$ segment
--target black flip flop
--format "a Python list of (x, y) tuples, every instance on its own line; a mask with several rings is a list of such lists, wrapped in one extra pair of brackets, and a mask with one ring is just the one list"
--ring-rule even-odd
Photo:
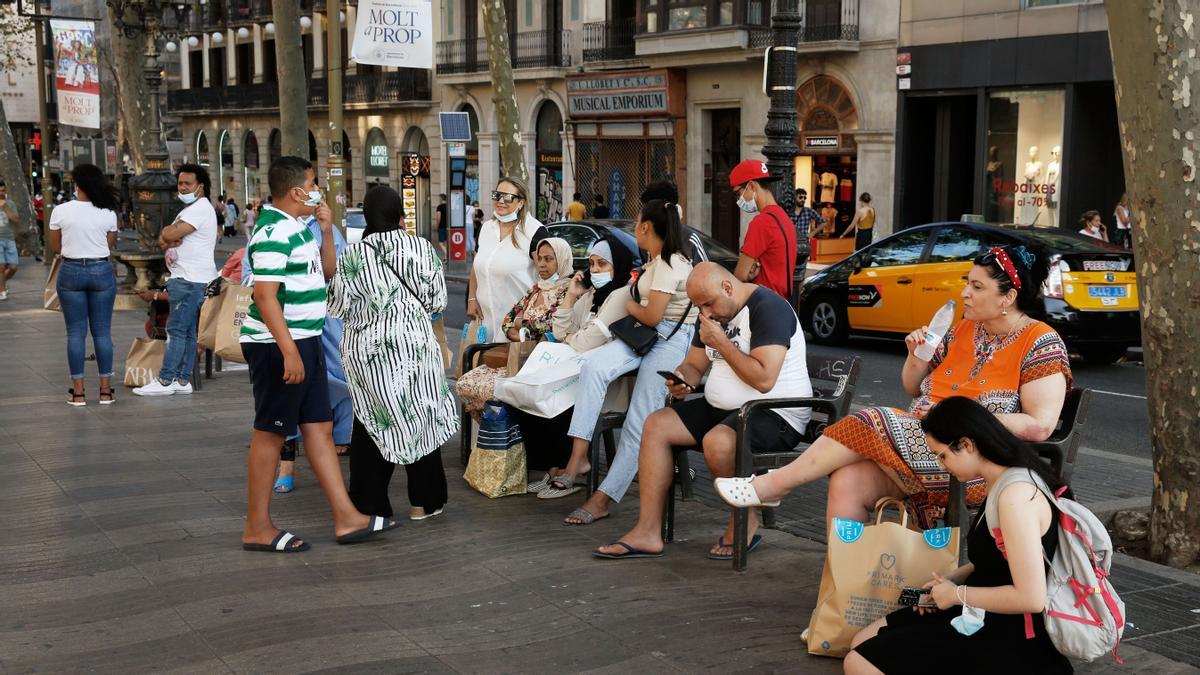
[[(763, 540), (762, 535), (755, 534), (752, 538), (747, 548), (747, 555), (757, 549)], [(710, 551), (706, 556), (708, 559), (722, 561), (731, 561), (733, 557), (732, 553), (724, 555), (719, 554), (715, 554)], [(732, 545), (724, 543), (723, 534), (717, 541), (719, 547), (732, 547)]]
[(336, 544), (348, 544), (364, 540), (376, 534), (390, 530), (399, 527), (399, 521), (394, 521), (389, 524), (389, 519), (382, 516), (371, 516), (368, 526), (364, 528), (343, 535), (336, 538)]
[(608, 545), (615, 545), (623, 547), (628, 552), (623, 554), (610, 554), (601, 552), (598, 550), (593, 551), (592, 555), (597, 558), (615, 560), (646, 558), (656, 558), (665, 556), (665, 552), (655, 552), (641, 551), (622, 541), (617, 540), (609, 543)]
[(296, 553), (305, 551), (310, 548), (310, 544), (306, 541), (301, 540), (301, 544), (294, 546), (289, 546), (290, 543), (299, 538), (293, 534), (284, 530), (280, 530), (270, 544), (248, 543), (243, 543), (243, 549), (247, 551), (282, 553)]

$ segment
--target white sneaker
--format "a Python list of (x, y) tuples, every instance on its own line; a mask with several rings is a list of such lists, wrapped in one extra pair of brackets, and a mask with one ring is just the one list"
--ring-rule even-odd
[[(159, 380), (154, 379), (147, 385), (133, 389), (132, 393), (139, 396), (168, 396), (177, 392), (173, 387), (174, 383), (171, 385), (163, 385)], [(190, 384), (189, 386), (189, 394), (190, 392)]]
[(193, 386), (189, 383), (181, 383), (177, 380), (173, 380), (170, 385), (167, 386), (173, 394), (193, 394)]
[(0, 300), (7, 300), (8, 298), (8, 291), (6, 290), (4, 291), (0, 291)]

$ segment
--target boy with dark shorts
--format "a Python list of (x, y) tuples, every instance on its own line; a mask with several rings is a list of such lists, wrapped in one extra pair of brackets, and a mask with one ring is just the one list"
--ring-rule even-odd
[[(332, 438), (332, 417), (321, 338), (326, 309), (325, 284), (335, 269), (331, 211), (321, 196), (310, 161), (286, 155), (271, 163), (268, 179), (273, 203), (262, 208), (247, 248), (255, 282), (253, 300), (242, 327), (240, 342), (250, 373), (255, 404), (254, 430), (248, 460), (248, 513), (242, 539), (244, 550), (290, 553), (308, 550), (309, 543), (273, 525), (269, 509), (276, 463), (285, 437), (299, 426), (309, 461), (332, 508), (336, 540), (340, 544), (355, 542), (396, 527), (398, 523), (380, 516), (367, 516), (356, 510), (347, 493)], [(298, 218), (315, 215), (324, 239), (321, 246)]]

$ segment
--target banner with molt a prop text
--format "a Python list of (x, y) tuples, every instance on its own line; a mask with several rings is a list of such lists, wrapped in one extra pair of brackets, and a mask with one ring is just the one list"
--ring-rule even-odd
[(100, 129), (100, 86), (94, 21), (51, 19), (55, 66), (55, 83), (58, 121), (63, 124), (86, 128)]
[(351, 52), (351, 56), (356, 63), (374, 65), (429, 69), (433, 68), (433, 53), (432, 4), (430, 0), (360, 0)]

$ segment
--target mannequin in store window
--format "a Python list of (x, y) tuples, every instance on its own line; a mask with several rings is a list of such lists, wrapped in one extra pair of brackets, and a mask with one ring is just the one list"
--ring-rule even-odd
[(1054, 146), (1051, 151), (1050, 156), (1051, 158), (1047, 166), (1046, 180), (1045, 181), (1047, 185), (1051, 186), (1052, 190), (1047, 190), (1046, 200), (1049, 206), (1053, 208), (1057, 206), (1058, 191), (1061, 167), (1061, 146)]
[(836, 193), (839, 182), (837, 175), (831, 172), (827, 171), (820, 175), (821, 198), (821, 202), (834, 202), (837, 200)]
[(817, 236), (824, 238), (836, 237), (836, 229), (839, 212), (832, 202), (826, 202), (821, 211), (821, 216), (824, 220), (824, 225), (818, 232)]
[(1028, 157), (1023, 174), (1024, 182), (1026, 189), (1019, 197), (1021, 208), (1019, 224), (1028, 225), (1036, 225), (1041, 210), (1034, 199), (1045, 196), (1036, 189), (1042, 182), (1044, 165), (1039, 159), (1040, 149), (1035, 145), (1029, 148)]

